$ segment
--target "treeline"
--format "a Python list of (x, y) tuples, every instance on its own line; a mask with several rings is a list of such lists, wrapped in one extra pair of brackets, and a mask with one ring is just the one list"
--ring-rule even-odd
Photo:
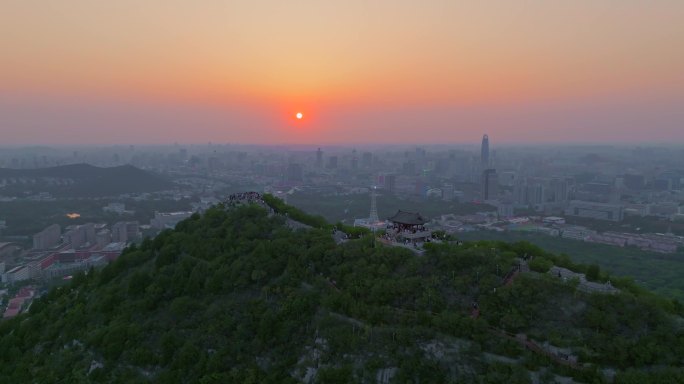
[(282, 200), (270, 194), (264, 194), (263, 197), (264, 202), (278, 214), (285, 215), (289, 218), (315, 228), (332, 228), (322, 216), (315, 216), (308, 214), (301, 210), (292, 206), (288, 205)]
[(282, 200), (270, 194), (265, 194), (263, 197), (264, 202), (278, 214), (284, 215), (291, 219), (318, 229), (337, 230), (341, 231), (348, 235), (351, 238), (359, 238), (365, 235), (370, 234), (370, 230), (366, 228), (350, 226), (339, 222), (334, 225), (329, 224), (326, 219), (319, 215), (311, 215), (293, 206), (287, 204)]

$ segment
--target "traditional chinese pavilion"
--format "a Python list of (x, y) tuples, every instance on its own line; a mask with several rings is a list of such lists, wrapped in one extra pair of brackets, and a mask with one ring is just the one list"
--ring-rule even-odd
[(425, 229), (424, 225), (429, 221), (419, 213), (415, 212), (410, 212), (398, 210), (396, 214), (389, 219), (397, 233), (399, 235), (414, 242), (420, 240), (424, 240), (432, 235), (431, 231)]
[(414, 230), (420, 228), (429, 221), (419, 213), (415, 212), (410, 212), (398, 210), (396, 214), (388, 219), (399, 229), (402, 230)]

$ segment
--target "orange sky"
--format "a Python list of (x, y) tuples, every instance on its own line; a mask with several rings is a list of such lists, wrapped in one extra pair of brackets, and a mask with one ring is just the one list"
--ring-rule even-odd
[[(341, 1), (98, 1), (9, 1), (0, 12), (0, 129), (5, 144), (169, 142), (175, 141), (268, 143), (399, 142), (458, 142), (476, 140), (485, 130), (502, 141), (684, 141), (684, 119), (681, 112), (684, 95), (684, 2), (676, 0), (564, 1)], [(301, 110), (307, 116), (297, 123), (292, 115)]]

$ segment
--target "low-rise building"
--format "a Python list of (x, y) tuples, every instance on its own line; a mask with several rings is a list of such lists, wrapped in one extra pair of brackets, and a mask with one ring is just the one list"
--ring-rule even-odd
[(71, 275), (89, 270), (91, 268), (98, 268), (106, 265), (108, 261), (106, 255), (94, 254), (86, 259), (76, 259), (73, 261), (57, 262), (42, 270), (42, 278), (47, 279)]
[(542, 219), (542, 222), (546, 224), (558, 225), (562, 225), (566, 223), (565, 219), (561, 217), (551, 216), (549, 216)]
[(653, 203), (648, 205), (648, 214), (653, 216), (666, 217), (671, 217), (674, 215), (679, 213), (679, 204), (675, 202), (661, 202), (659, 203)]
[(574, 200), (569, 203), (569, 205), (565, 211), (565, 215), (613, 221), (622, 221), (623, 217), (623, 207), (618, 204), (612, 204), (591, 202), (587, 201)]
[(591, 235), (587, 241), (623, 247), (628, 246), (633, 246), (646, 251), (650, 251), (662, 253), (675, 253), (679, 246), (683, 245), (684, 243), (675, 236), (671, 236), (655, 234), (641, 234), (629, 233), (605, 232), (604, 233)]
[(24, 281), (30, 279), (30, 271), (29, 267), (25, 265), (21, 265), (13, 268), (3, 274), (2, 275), (2, 282), (8, 284), (13, 284), (20, 281)]
[(560, 237), (565, 238), (578, 240), (585, 241), (591, 236), (596, 234), (596, 231), (582, 226), (564, 226), (559, 228), (560, 232)]

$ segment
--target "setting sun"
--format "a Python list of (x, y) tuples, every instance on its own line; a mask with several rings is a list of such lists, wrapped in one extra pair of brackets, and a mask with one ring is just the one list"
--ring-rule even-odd
[(303, 118), (303, 114), (300, 112), (299, 111), (296, 115), (296, 118), (300, 120)]

